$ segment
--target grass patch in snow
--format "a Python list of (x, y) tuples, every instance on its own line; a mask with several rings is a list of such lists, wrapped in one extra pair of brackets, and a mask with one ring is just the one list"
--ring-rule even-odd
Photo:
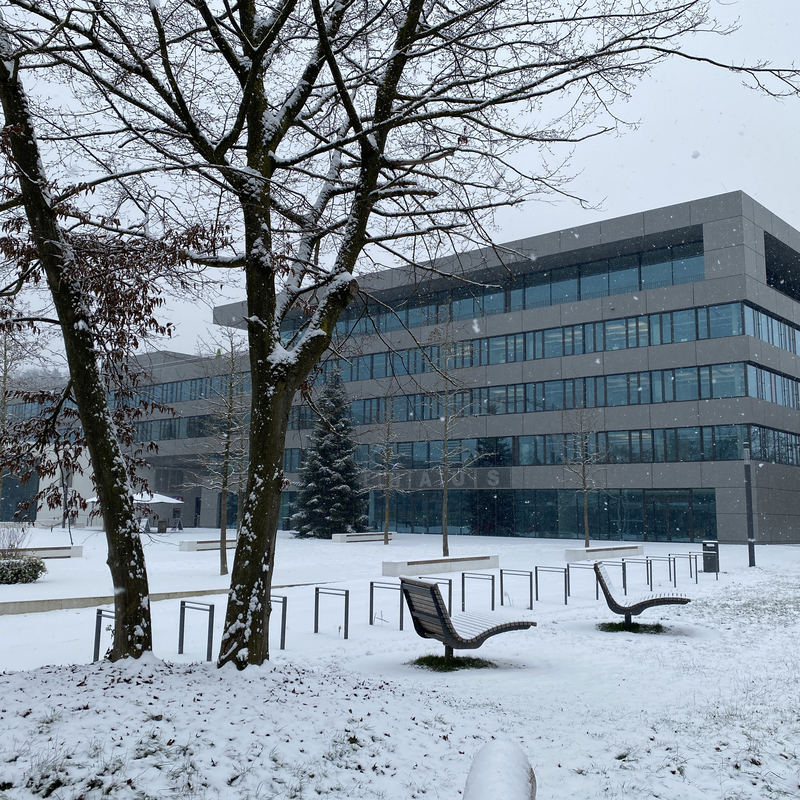
[(448, 663), (443, 656), (429, 654), (418, 658), (411, 662), (415, 666), (440, 672), (448, 672), (463, 669), (473, 669), (496, 668), (497, 665), (490, 661), (480, 658), (468, 656), (454, 656)]
[(623, 622), (614, 622), (610, 623), (598, 623), (597, 628), (604, 632), (624, 632), (644, 634), (663, 634), (668, 632), (668, 629), (660, 623), (651, 624), (634, 622), (630, 624)]

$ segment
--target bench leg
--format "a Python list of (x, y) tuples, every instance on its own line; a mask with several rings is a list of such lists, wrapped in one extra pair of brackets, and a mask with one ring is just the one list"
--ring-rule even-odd
[(626, 613), (624, 616), (625, 625), (630, 626), (632, 625), (632, 616), (630, 613)]
[(448, 664), (452, 663), (453, 657), (453, 649), (450, 645), (445, 645), (445, 664)]

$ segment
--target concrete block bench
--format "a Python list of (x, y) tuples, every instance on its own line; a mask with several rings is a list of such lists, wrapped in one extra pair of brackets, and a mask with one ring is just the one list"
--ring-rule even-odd
[(43, 559), (68, 558), (83, 557), (83, 545), (71, 546), (34, 547), (28, 548), (20, 548), (16, 551), (27, 555), (37, 556)]
[(566, 549), (566, 562), (569, 563), (586, 560), (603, 560), (617, 558), (641, 556), (645, 553), (642, 545), (624, 545), (620, 546), (603, 546), (584, 548)]
[[(332, 534), (332, 542), (367, 542), (384, 541), (384, 532), (380, 532), (372, 531), (373, 532), (355, 533), (348, 533)], [(395, 531), (390, 531), (387, 537), (392, 541), (396, 535)]]
[[(197, 540), (181, 541), (179, 544), (179, 551), (190, 551), (188, 552), (220, 550), (220, 543), (219, 539), (210, 539), (208, 540)], [(226, 549), (231, 549), (236, 547), (237, 543), (237, 539), (226, 539)]]
[(429, 573), (437, 574), (441, 573), (460, 572), (470, 570), (499, 569), (499, 555), (481, 555), (474, 556), (449, 557), (408, 561), (387, 561), (382, 563), (382, 575), (389, 577), (399, 577), (405, 575), (413, 576)]

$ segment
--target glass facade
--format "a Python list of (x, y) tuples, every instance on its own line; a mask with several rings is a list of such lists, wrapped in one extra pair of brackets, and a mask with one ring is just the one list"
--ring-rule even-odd
[[(657, 541), (691, 542), (717, 538), (715, 490), (711, 489), (674, 489), (670, 490), (609, 489), (589, 495), (589, 520), (593, 540)], [(577, 539), (583, 537), (583, 500), (580, 492), (566, 489), (503, 489), (499, 490), (451, 490), (448, 494), (448, 532), (462, 534)], [(399, 532), (416, 533), (441, 533), (442, 492), (432, 490), (393, 495), (390, 499), (390, 526)], [(371, 493), (370, 522), (375, 529), (382, 527), (384, 516), (384, 496), (378, 491)]]

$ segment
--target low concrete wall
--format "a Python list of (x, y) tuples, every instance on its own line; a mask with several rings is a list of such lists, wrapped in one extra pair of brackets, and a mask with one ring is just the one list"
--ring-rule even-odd
[(476, 570), (499, 569), (499, 555), (481, 555), (406, 561), (388, 561), (382, 563), (382, 575), (389, 577), (399, 577), (404, 575), (415, 576), (430, 573), (435, 574)]
[(600, 560), (612, 558), (632, 557), (644, 555), (644, 549), (642, 545), (632, 545), (628, 546), (617, 546), (568, 549), (567, 548), (565, 555), (567, 563), (588, 560)]
[[(205, 551), (220, 550), (220, 540), (190, 540), (179, 542), (179, 551), (189, 552), (200, 551)], [(236, 547), (238, 539), (226, 539), (226, 549), (231, 549)]]
[[(344, 533), (332, 535), (332, 541), (341, 543), (344, 542), (371, 542), (378, 541), (383, 542), (385, 537), (384, 532), (373, 532), (362, 533)], [(391, 540), (395, 539), (396, 533), (390, 530), (388, 537)]]
[(25, 554), (37, 556), (43, 559), (68, 558), (83, 557), (83, 545), (59, 546), (31, 548), (20, 548), (19, 551)]

